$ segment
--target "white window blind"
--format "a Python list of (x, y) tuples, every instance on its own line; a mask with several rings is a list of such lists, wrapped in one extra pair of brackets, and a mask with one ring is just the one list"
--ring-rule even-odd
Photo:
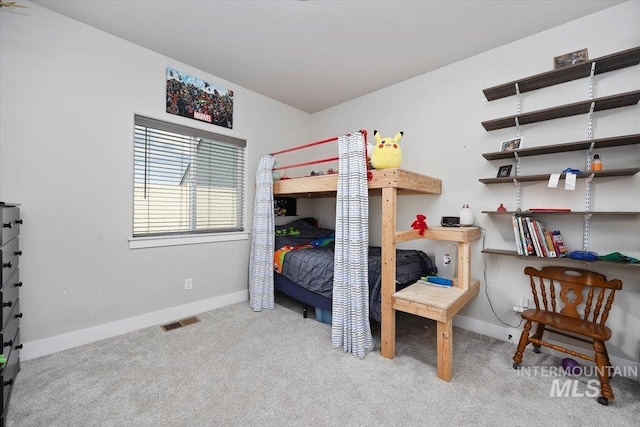
[(244, 231), (245, 148), (246, 141), (239, 139), (135, 115), (134, 140), (134, 204), (133, 237), (201, 233), (215, 233), (235, 231)]

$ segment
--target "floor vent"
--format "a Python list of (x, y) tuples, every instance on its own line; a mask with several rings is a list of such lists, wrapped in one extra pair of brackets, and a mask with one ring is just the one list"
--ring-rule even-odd
[(186, 326), (200, 322), (200, 319), (197, 317), (190, 317), (181, 320), (164, 325), (160, 327), (166, 332), (180, 328), (184, 326)]

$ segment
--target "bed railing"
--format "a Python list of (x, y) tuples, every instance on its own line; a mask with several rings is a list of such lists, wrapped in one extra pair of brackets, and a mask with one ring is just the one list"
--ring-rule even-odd
[[(278, 151), (270, 153), (273, 156), (303, 149), (327, 143), (339, 140), (339, 136), (330, 138), (326, 139), (301, 145)], [(336, 157), (332, 157), (287, 165), (277, 166), (273, 168), (274, 171), (312, 165), (334, 161), (336, 161), (340, 158)], [(367, 131), (365, 130), (360, 130), (364, 137), (365, 160), (368, 166), (367, 158), (368, 160)]]

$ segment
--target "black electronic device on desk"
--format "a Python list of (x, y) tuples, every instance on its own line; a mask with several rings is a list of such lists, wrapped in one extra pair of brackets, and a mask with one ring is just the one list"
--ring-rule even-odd
[(441, 225), (444, 227), (460, 227), (460, 217), (456, 216), (443, 216), (441, 220)]

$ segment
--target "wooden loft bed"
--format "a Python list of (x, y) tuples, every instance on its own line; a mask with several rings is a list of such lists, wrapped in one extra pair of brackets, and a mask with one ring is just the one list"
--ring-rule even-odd
[[(398, 194), (441, 194), (441, 183), (439, 179), (396, 168), (392, 169), (370, 170), (372, 179), (368, 181), (369, 195), (380, 195), (384, 189), (394, 188)], [(274, 195), (301, 198), (309, 197), (313, 198), (336, 197), (338, 174), (329, 174), (279, 180), (274, 182)]]
[[(470, 277), (470, 242), (480, 237), (480, 229), (476, 227), (450, 228), (439, 227), (426, 230), (424, 236), (420, 236), (417, 230), (396, 231), (397, 196), (407, 194), (441, 194), (442, 183), (439, 179), (397, 168), (395, 169), (371, 170), (368, 185), (370, 195), (382, 195), (382, 220), (381, 293), (382, 310), (381, 315), (381, 354), (391, 360), (395, 355), (395, 311), (402, 311), (437, 321), (437, 376), (443, 380), (450, 381), (453, 373), (452, 317), (479, 292), (479, 281)], [(458, 242), (458, 273), (452, 289), (432, 287), (417, 283), (397, 292), (395, 288), (396, 268), (396, 247), (398, 243), (418, 239), (427, 239)], [(331, 174), (274, 181), (274, 195), (303, 198), (336, 197), (338, 174)]]

